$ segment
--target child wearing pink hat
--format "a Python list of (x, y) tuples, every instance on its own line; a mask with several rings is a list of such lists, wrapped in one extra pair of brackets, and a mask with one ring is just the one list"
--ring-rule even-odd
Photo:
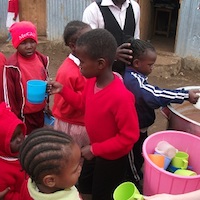
[(10, 106), (12, 110), (18, 117), (20, 119), (24, 121), (27, 127), (27, 135), (33, 130), (37, 128), (43, 127), (44, 123), (44, 111), (46, 104), (46, 100), (40, 104), (32, 104), (27, 101), (27, 96), (26, 87), (27, 81), (32, 79), (47, 80), (48, 72), (49, 58), (35, 50), (38, 42), (36, 27), (31, 22), (27, 21), (20, 21), (22, 22), (17, 22), (11, 26), (10, 30), (12, 38), (12, 45), (18, 50), (8, 58), (4, 68), (3, 80), (4, 86), (4, 97), (6, 104)]

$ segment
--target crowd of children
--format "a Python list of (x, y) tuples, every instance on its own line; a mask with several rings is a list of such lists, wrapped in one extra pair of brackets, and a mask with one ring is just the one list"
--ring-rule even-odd
[[(48, 81), (48, 66), (49, 58), (36, 50), (38, 40), (36, 28), (31, 22), (23, 21), (12, 25), (10, 29), (13, 46), (17, 51), (7, 59), (0, 53), (0, 120), (1, 130), (0, 161), (2, 168), (0, 183), (0, 199), (38, 200), (43, 199), (62, 200), (66, 199), (71, 200), (113, 200), (112, 195), (116, 187), (126, 179), (134, 165), (142, 180), (142, 172), (143, 158), (141, 154), (142, 144), (148, 135), (147, 130), (153, 123), (155, 119), (154, 109), (173, 103), (181, 103), (185, 100), (196, 103), (199, 90), (176, 90), (162, 89), (147, 82), (147, 77), (151, 72), (157, 56), (154, 47), (148, 42), (132, 38), (127, 41), (132, 58), (127, 66), (124, 74), (123, 81), (112, 71), (112, 65), (116, 57), (117, 49), (117, 43), (114, 37), (108, 30), (99, 28), (92, 30), (89, 25), (80, 21), (71, 21), (66, 25), (63, 36), (65, 44), (72, 50), (58, 70), (55, 81)], [(52, 111), (55, 118), (54, 128), (44, 128), (44, 112), (47, 106), (47, 100), (40, 104), (31, 104), (27, 99), (27, 89), (26, 82), (32, 79), (40, 79), (48, 82), (47, 91), (49, 95), (55, 95)], [(162, 194), (144, 198), (149, 200), (166, 199), (185, 199), (199, 195), (198, 191), (183, 196)], [(134, 160), (130, 160), (130, 152), (133, 152)], [(80, 158), (84, 158), (83, 164)]]

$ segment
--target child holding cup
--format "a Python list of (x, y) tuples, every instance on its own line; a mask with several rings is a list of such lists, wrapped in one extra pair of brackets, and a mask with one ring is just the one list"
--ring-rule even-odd
[(44, 123), (44, 111), (46, 104), (45, 100), (41, 103), (35, 104), (30, 103), (27, 99), (27, 81), (34, 79), (43, 80), (43, 81), (47, 80), (48, 72), (49, 58), (36, 50), (38, 40), (37, 33), (35, 25), (28, 21), (20, 21), (22, 22), (17, 22), (11, 26), (10, 30), (12, 37), (12, 42), (13, 46), (17, 51), (12, 55), (8, 59), (5, 65), (4, 70), (3, 78), (4, 86), (4, 97), (6, 104), (10, 106), (12, 110), (17, 116), (20, 119), (24, 121), (27, 127), (27, 135), (33, 130), (37, 128), (43, 127)]

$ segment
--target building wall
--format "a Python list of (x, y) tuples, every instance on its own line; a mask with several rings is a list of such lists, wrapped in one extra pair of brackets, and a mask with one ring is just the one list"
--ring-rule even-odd
[(198, 0), (181, 0), (181, 6), (179, 16), (178, 26), (177, 33), (175, 51), (176, 54), (182, 57), (191, 56), (196, 58), (200, 58), (200, 10), (196, 10), (199, 5), (200, 1)]
[(21, 21), (24, 20), (30, 21), (34, 23), (36, 25), (37, 29), (38, 36), (39, 35), (47, 36), (46, 35), (46, 19), (47, 21), (46, 14), (46, 0), (19, 0), (20, 18)]
[(154, 13), (152, 4), (150, 0), (140, 0), (139, 3), (141, 11), (140, 24), (140, 38), (144, 40), (150, 40), (152, 35), (153, 27), (153, 15)]
[(91, 0), (50, 0), (52, 1), (47, 1), (47, 39), (52, 40), (58, 40), (62, 39), (62, 37), (65, 25), (72, 20), (80, 20), (82, 19), (82, 15), (85, 8), (88, 5), (93, 1)]

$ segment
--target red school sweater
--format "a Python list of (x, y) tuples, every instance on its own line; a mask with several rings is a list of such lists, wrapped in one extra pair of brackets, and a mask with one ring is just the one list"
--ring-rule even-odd
[(94, 89), (96, 82), (96, 78), (92, 78), (88, 80), (84, 90), (83, 94), (78, 96), (72, 91), (68, 87), (63, 87), (61, 94), (66, 101), (70, 103), (77, 108), (85, 110), (85, 125), (90, 139), (93, 152), (95, 156), (99, 156), (105, 159), (112, 160), (117, 159), (123, 156), (128, 154), (139, 137), (139, 127), (137, 115), (135, 107), (135, 99), (132, 93), (127, 90), (121, 80), (116, 76), (115, 76), (114, 80), (107, 86), (100, 91), (94, 94)]
[[(56, 81), (57, 81), (66, 86), (78, 94), (83, 92), (86, 83), (86, 79), (80, 72), (79, 66), (71, 59), (68, 56), (59, 68), (56, 75)], [(61, 95), (57, 94), (55, 94), (54, 98), (54, 102), (52, 110), (54, 116), (58, 119), (71, 124), (81, 125), (84, 126), (84, 113), (79, 109), (77, 109), (71, 105), (67, 102), (65, 100)]]
[(22, 185), (25, 180), (25, 172), (23, 171), (19, 161), (17, 157), (18, 153), (13, 153), (11, 152), (10, 143), (11, 139), (16, 128), (16, 127), (20, 125), (22, 129), (24, 136), (26, 132), (26, 128), (23, 122), (17, 118), (15, 114), (11, 112), (9, 108), (5, 108), (7, 107), (3, 101), (1, 104), (0, 102), (0, 128), (1, 126), (0, 133), (0, 165), (1, 169), (0, 176), (0, 191), (4, 190), (8, 187), (10, 187), (10, 189), (3, 199), (6, 200), (18, 200), (21, 188)]

